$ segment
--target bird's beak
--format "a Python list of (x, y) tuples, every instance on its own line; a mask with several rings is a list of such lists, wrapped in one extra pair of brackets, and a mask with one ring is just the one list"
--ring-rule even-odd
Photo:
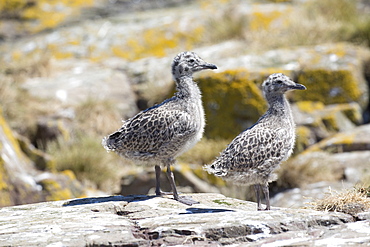
[(202, 67), (200, 68), (205, 69), (213, 69), (211, 70), (216, 69), (217, 69), (217, 66), (213, 64), (207, 63), (200, 66)]
[(302, 90), (306, 90), (306, 87), (304, 85), (297, 83), (295, 85), (290, 87), (291, 89)]

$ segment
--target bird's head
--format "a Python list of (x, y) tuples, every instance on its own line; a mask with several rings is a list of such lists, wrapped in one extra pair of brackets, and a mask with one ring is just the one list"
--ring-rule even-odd
[(210, 69), (217, 69), (217, 66), (206, 62), (193, 52), (191, 52), (185, 51), (187, 52), (182, 52), (177, 55), (174, 59), (172, 63), (172, 74), (175, 79), (175, 80), (184, 76), (189, 76), (191, 77), (193, 73), (201, 70)]
[(263, 88), (263, 92), (265, 95), (276, 94), (283, 94), (288, 91), (297, 89), (298, 90), (305, 90), (306, 88), (304, 85), (297, 83), (293, 81), (287, 76), (281, 73), (274, 73), (276, 74), (272, 74), (263, 82), (262, 86)]

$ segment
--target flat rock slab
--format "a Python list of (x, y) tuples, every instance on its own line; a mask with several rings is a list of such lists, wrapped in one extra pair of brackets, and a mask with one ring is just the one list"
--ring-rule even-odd
[(355, 221), (353, 217), (347, 214), (331, 212), (322, 212), (305, 209), (274, 208), (270, 211), (257, 211), (255, 203), (229, 198), (219, 194), (206, 194), (200, 193), (188, 195), (201, 202), (192, 206), (187, 206), (165, 197), (145, 196), (113, 196), (77, 199), (7, 207), (0, 209), (0, 246), (154, 246), (165, 245), (169, 246), (183, 244), (215, 246), (233, 244), (241, 244), (247, 242), (252, 246), (257, 246), (263, 244), (267, 246), (296, 245), (308, 245), (323, 246), (334, 243), (338, 246), (348, 246), (348, 244), (361, 244), (370, 243), (370, 222), (369, 217), (363, 217), (362, 221)]

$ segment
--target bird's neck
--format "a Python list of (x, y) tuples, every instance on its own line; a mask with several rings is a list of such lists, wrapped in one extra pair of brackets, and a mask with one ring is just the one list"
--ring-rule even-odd
[(176, 78), (176, 90), (177, 88), (176, 96), (179, 98), (193, 98), (200, 99), (201, 97), (201, 93), (199, 88), (197, 84), (193, 81), (192, 77), (179, 77), (181, 78)]
[(274, 95), (270, 95), (267, 99), (269, 105), (269, 109), (267, 110), (271, 113), (270, 114), (282, 116), (288, 119), (292, 119), (292, 114), (289, 102), (288, 101), (285, 96), (286, 95), (280, 94), (276, 94)]

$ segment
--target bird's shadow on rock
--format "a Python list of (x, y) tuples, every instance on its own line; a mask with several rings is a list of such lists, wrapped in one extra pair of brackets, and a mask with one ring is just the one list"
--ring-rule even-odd
[(127, 201), (125, 202), (141, 201), (148, 200), (153, 198), (157, 196), (139, 195), (131, 195), (127, 196), (117, 195), (113, 195), (115, 196), (97, 197), (91, 197), (87, 198), (75, 199), (68, 201), (63, 204), (63, 206), (73, 206), (90, 204), (101, 203), (117, 201)]
[(191, 214), (208, 213), (213, 213), (230, 212), (236, 212), (233, 210), (225, 209), (209, 208), (187, 208), (185, 213), (179, 213), (182, 214)]

